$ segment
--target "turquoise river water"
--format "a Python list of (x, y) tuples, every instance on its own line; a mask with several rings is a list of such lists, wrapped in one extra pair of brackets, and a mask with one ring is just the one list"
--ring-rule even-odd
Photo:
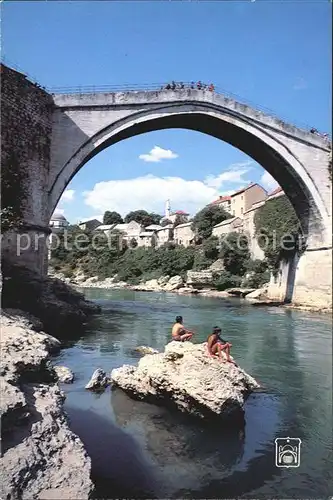
[[(220, 299), (127, 291), (88, 289), (84, 295), (102, 305), (102, 313), (89, 321), (85, 335), (69, 343), (56, 359), (56, 364), (63, 364), (73, 370), (76, 378), (73, 384), (62, 386), (67, 395), (65, 407), (70, 419), (71, 427), (81, 438), (92, 460), (92, 477), (96, 485), (96, 498), (270, 498), (327, 499), (333, 495), (332, 416), (332, 321), (328, 316), (278, 308), (256, 308), (238, 299)], [(140, 345), (148, 345), (161, 350), (170, 339), (170, 328), (176, 314), (182, 314), (185, 325), (196, 331), (195, 342), (204, 341), (212, 326), (221, 324), (225, 337), (233, 343), (232, 353), (239, 364), (262, 384), (263, 390), (250, 396), (245, 405), (246, 430), (232, 430), (195, 421), (181, 414), (147, 403), (133, 401), (119, 389), (108, 389), (100, 396), (83, 389), (93, 371), (99, 367), (108, 372), (124, 363), (137, 364), (139, 356), (133, 349)], [(275, 463), (275, 438), (301, 438), (298, 468), (277, 467)]]

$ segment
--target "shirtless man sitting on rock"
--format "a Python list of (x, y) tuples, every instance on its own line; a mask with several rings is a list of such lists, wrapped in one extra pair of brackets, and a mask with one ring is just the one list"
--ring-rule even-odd
[(224, 351), (226, 355), (227, 361), (236, 365), (237, 366), (235, 362), (231, 359), (230, 354), (230, 349), (233, 345), (231, 343), (225, 340), (220, 337), (221, 332), (221, 328), (215, 326), (212, 333), (208, 336), (207, 341), (207, 347), (209, 355), (214, 358), (217, 354), (219, 357), (221, 362), (225, 361), (224, 360), (222, 355), (222, 351)]
[(194, 333), (186, 329), (183, 325), (183, 320), (182, 316), (177, 316), (175, 320), (175, 323), (172, 328), (172, 340), (184, 342), (182, 341), (188, 341), (192, 338), (193, 334)]

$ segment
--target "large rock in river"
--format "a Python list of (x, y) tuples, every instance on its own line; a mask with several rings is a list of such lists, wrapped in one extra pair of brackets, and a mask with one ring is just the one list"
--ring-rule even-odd
[(164, 353), (144, 356), (139, 362), (137, 367), (128, 365), (112, 370), (111, 375), (111, 382), (125, 391), (134, 398), (167, 405), (175, 406), (182, 411), (202, 418), (215, 416), (224, 417), (232, 417), (243, 413), (243, 403), (252, 390), (259, 387), (258, 383), (242, 369), (230, 363), (210, 358), (207, 352), (206, 344), (193, 344), (189, 342), (182, 343), (173, 341), (166, 346)]

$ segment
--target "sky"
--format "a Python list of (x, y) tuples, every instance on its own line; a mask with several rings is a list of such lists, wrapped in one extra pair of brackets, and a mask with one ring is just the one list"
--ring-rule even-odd
[[(324, 132), (331, 133), (331, 29), (332, 3), (328, 0), (232, 1), (124, 1), (20, 2), (2, 2), (2, 58), (8, 65), (17, 67), (47, 88), (57, 87), (164, 83), (172, 80), (213, 82), (218, 87), (271, 110), (281, 118), (292, 123), (314, 127)], [(125, 140), (104, 150), (84, 165), (65, 190), (57, 208), (72, 222), (94, 217), (101, 218), (105, 210), (115, 210), (124, 215), (132, 210), (143, 209), (163, 214), (166, 199), (170, 198), (172, 210), (183, 209), (193, 214), (221, 194), (227, 194), (252, 182), (260, 182), (269, 192), (277, 186), (276, 182), (263, 168), (242, 152), (219, 140), (194, 131), (171, 129), (153, 132)]]

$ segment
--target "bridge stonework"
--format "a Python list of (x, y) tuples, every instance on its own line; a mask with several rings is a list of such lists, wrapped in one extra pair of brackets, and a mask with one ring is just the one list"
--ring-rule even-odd
[[(14, 76), (22, 83), (14, 88), (16, 106), (12, 106), (7, 92), (3, 95), (2, 114), (11, 106), (10, 111), (22, 123), (39, 113), (46, 130), (40, 129), (39, 139), (30, 139), (25, 143), (29, 161), (23, 161), (21, 166), (28, 175), (25, 183), (26, 195), (22, 208), (25, 223), (47, 227), (51, 215), (68, 183), (86, 162), (103, 149), (127, 138), (151, 131), (170, 128), (182, 128), (200, 131), (225, 141), (243, 151), (264, 167), (279, 183), (292, 203), (307, 235), (307, 249), (302, 255), (297, 265), (293, 297), (294, 302), (306, 304), (314, 302), (325, 307), (331, 305), (331, 267), (332, 263), (331, 198), (332, 185), (328, 175), (330, 144), (321, 137), (287, 124), (277, 119), (231, 99), (212, 92), (194, 89), (85, 94), (46, 94), (19, 74), (2, 66), (2, 79)], [(45, 272), (45, 262), (40, 254), (45, 249), (28, 250), (19, 257), (22, 264), (30, 266), (33, 260), (40, 272)], [(38, 89), (41, 102), (48, 102), (47, 111), (40, 111), (41, 105), (29, 110), (25, 104), (31, 94), (35, 95)], [(271, 298), (284, 295), (288, 283), (283, 283), (277, 288), (271, 287)], [(38, 156), (42, 139), (49, 153), (42, 158)], [(26, 130), (22, 128), (22, 135), (27, 136)], [(7, 138), (2, 148), (7, 149)], [(13, 242), (5, 245), (7, 250)], [(9, 161), (3, 156), (2, 161)]]

